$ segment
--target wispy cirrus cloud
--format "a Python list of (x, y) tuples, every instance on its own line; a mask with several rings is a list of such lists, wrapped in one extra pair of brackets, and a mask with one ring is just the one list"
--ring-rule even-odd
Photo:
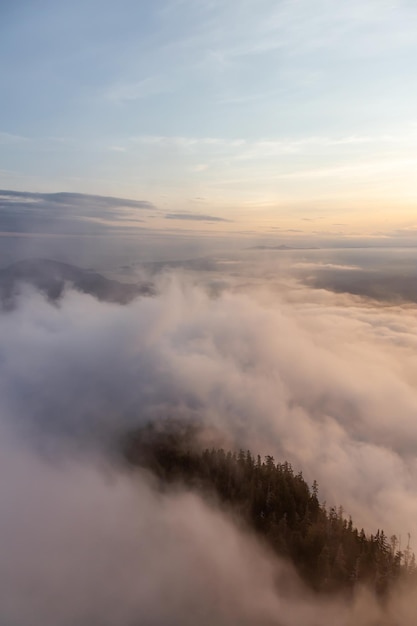
[(216, 222), (228, 222), (231, 220), (216, 216), (200, 214), (196, 213), (169, 213), (165, 215), (165, 219), (176, 220), (193, 221)]
[(23, 192), (8, 190), (0, 190), (0, 232), (58, 234), (98, 234), (123, 228), (126, 220), (134, 222), (142, 221), (143, 211), (156, 211), (156, 207), (151, 202), (106, 196), (64, 192), (56, 193), (45, 193)]
[(25, 143), (31, 140), (28, 137), (20, 135), (7, 132), (0, 132), (0, 145), (8, 145), (19, 144), (23, 142)]
[(152, 76), (136, 81), (131, 81), (116, 83), (110, 86), (105, 93), (105, 98), (116, 103), (124, 103), (136, 101), (166, 93), (172, 90), (172, 85), (167, 78), (160, 76)]
[(179, 150), (212, 153), (216, 155), (226, 154), (238, 160), (254, 160), (290, 154), (306, 154), (324, 150), (328, 151), (344, 149), (344, 151), (365, 149), (370, 150), (387, 146), (400, 145), (411, 148), (417, 144), (417, 134), (415, 130), (407, 125), (402, 132), (379, 134), (317, 135), (290, 137), (250, 139), (243, 137), (230, 138), (226, 137), (194, 136), (164, 136), (152, 135), (134, 136), (130, 138), (130, 145), (139, 144), (164, 148), (174, 147)]

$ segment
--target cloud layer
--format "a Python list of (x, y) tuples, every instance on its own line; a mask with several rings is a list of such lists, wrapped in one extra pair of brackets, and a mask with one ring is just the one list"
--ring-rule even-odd
[[(417, 497), (416, 355), (417, 329), (414, 305), (386, 306), (355, 297), (306, 288), (291, 279), (259, 283), (225, 275), (222, 289), (214, 291), (204, 274), (176, 271), (159, 276), (159, 295), (123, 307), (100, 303), (85, 294), (69, 291), (57, 308), (29, 288), (23, 292), (18, 309), (2, 316), (0, 331), (2, 354), (0, 365), (2, 471), (0, 537), (6, 549), (0, 568), (2, 614), (6, 622), (26, 624), (129, 624), (138, 621), (149, 624), (249, 624), (312, 625), (316, 623), (369, 624), (382, 617), (374, 601), (361, 594), (353, 602), (321, 603), (302, 590), (287, 565), (272, 562), (260, 547), (221, 512), (186, 491), (161, 495), (144, 475), (132, 477), (117, 468), (117, 440), (123, 432), (152, 418), (188, 416), (222, 432), (225, 442), (291, 461), (311, 483), (315, 477), (328, 504), (342, 504), (369, 533), (382, 526), (387, 534), (400, 533), (404, 548), (407, 532), (416, 537)], [(414, 623), (407, 594), (395, 596), (390, 609), (406, 625)]]
[(263, 547), (222, 513), (192, 494), (181, 491), (161, 495), (144, 475), (133, 478), (83, 458), (75, 462), (42, 460), (2, 431), (0, 469), (14, 480), (1, 482), (0, 534), (3, 547), (0, 575), (1, 623), (50, 626), (136, 624), (185, 626), (194, 624), (228, 626), (232, 624), (271, 626), (314, 626), (318, 623), (365, 626), (392, 624), (392, 615), (399, 616), (402, 624), (411, 625), (416, 617), (407, 590), (400, 590), (389, 607), (382, 608), (366, 590), (359, 590), (353, 599), (321, 599), (312, 595), (298, 581), (290, 565), (270, 558)]
[(155, 207), (150, 202), (125, 199), (114, 197), (62, 192), (58, 193), (40, 193), (0, 190), (0, 232), (36, 234), (75, 234), (80, 235), (103, 234), (112, 226), (112, 230), (123, 228), (125, 219), (131, 222), (142, 222), (141, 211), (154, 211)]

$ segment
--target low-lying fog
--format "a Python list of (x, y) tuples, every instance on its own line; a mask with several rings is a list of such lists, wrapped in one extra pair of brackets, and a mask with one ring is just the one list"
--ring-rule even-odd
[[(0, 337), (1, 446), (0, 517), (0, 617), (3, 624), (29, 626), (211, 624), (331, 625), (415, 624), (417, 608), (412, 591), (398, 590), (383, 610), (365, 589), (349, 601), (314, 597), (298, 582), (289, 565), (277, 561), (227, 515), (191, 492), (159, 493), (148, 476), (126, 474), (118, 460), (118, 437), (130, 428), (158, 418), (187, 417), (222, 433), (225, 447), (243, 447), (293, 463), (311, 485), (315, 478), (328, 505), (341, 505), (368, 534), (382, 527), (388, 536), (396, 532), (405, 546), (410, 532), (412, 546), (417, 534), (417, 339), (416, 292), (399, 288), (398, 276), (414, 278), (416, 252), (372, 250), (244, 250), (232, 253), (218, 251), (197, 261), (155, 264), (133, 256), (118, 264), (94, 267), (113, 279), (131, 282), (145, 279), (153, 283), (156, 295), (141, 296), (126, 305), (104, 302), (68, 287), (57, 301), (50, 301), (32, 285), (22, 286), (14, 309), (1, 312)], [(375, 293), (372, 275), (381, 287)]]

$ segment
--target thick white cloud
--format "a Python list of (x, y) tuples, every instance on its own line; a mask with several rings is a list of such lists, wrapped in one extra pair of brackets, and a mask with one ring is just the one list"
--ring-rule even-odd
[(37, 294), (27, 294), (15, 314), (3, 316), (0, 332), (3, 357), (0, 365), (3, 411), (8, 411), (16, 423), (31, 427), (36, 433), (67, 434), (77, 441), (112, 436), (147, 419), (177, 415), (194, 416), (204, 424), (214, 425), (230, 437), (234, 445), (243, 445), (290, 460), (311, 479), (317, 478), (328, 501), (342, 504), (360, 523), (372, 528), (383, 525), (388, 531), (417, 533), (416, 514), (417, 384), (417, 325), (414, 307), (373, 306), (357, 298), (286, 286), (274, 291), (271, 286), (263, 289), (229, 289), (214, 299), (191, 277), (177, 274), (162, 280), (159, 297), (137, 301), (128, 307), (104, 305), (84, 295), (70, 291), (59, 308), (52, 307)]
[[(241, 445), (291, 461), (311, 482), (316, 477), (329, 504), (341, 504), (369, 533), (382, 526), (388, 534), (401, 533), (404, 546), (407, 532), (417, 534), (417, 428), (416, 355), (417, 325), (414, 307), (377, 306), (359, 298), (304, 288), (289, 281), (263, 286), (236, 283), (215, 297), (210, 297), (202, 276), (175, 273), (160, 279), (158, 297), (137, 301), (126, 307), (100, 303), (85, 295), (70, 291), (57, 308), (29, 289), (15, 312), (1, 315), (0, 391), (2, 396), (1, 491), (0, 535), (6, 551), (0, 569), (5, 623), (40, 624), (134, 623), (135, 618), (147, 623), (288, 624), (340, 623), (371, 624), (367, 612), (371, 601), (360, 598), (350, 606), (319, 605), (302, 590), (303, 603), (294, 600), (295, 589), (276, 592), (275, 567), (287, 578), (286, 566), (273, 564), (259, 547), (222, 515), (193, 495), (182, 493), (161, 496), (141, 476), (133, 479), (103, 464), (100, 443), (116, 446), (118, 435), (150, 418), (184, 415), (218, 429), (230, 445)], [(408, 600), (401, 600), (395, 611), (406, 611)], [(415, 623), (404, 614), (401, 624)], [(39, 448), (49, 461), (39, 459)]]
[(233, 521), (195, 495), (181, 491), (166, 493), (158, 492), (147, 475), (137, 474), (133, 477), (91, 459), (50, 461), (39, 457), (2, 429), (0, 467), (3, 478), (0, 484), (0, 537), (2, 545), (2, 558), (0, 566), (0, 623), (26, 626), (115, 625), (145, 624), (154, 625), (219, 625), (312, 626), (337, 623), (343, 626), (372, 626), (377, 623), (391, 625), (393, 616), (400, 616), (403, 626), (413, 626), (416, 616), (409, 589), (399, 590), (384, 609), (365, 589), (359, 589), (351, 599), (316, 597), (301, 585), (289, 564), (273, 559), (246, 531), (237, 527)]

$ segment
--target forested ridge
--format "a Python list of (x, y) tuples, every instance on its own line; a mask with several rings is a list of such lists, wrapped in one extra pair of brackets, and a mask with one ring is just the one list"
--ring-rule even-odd
[(369, 535), (355, 527), (351, 518), (346, 516), (342, 508), (328, 507), (320, 501), (317, 482), (309, 487), (301, 472), (295, 472), (288, 462), (276, 462), (272, 456), (260, 457), (247, 450), (229, 451), (217, 447), (206, 448), (196, 445), (193, 428), (172, 425), (163, 427), (152, 425), (129, 434), (124, 443), (124, 455), (132, 467), (147, 467), (165, 485), (180, 483), (194, 490), (215, 495), (222, 504), (241, 519), (280, 556), (290, 559), (305, 582), (316, 591), (327, 592), (353, 589), (359, 582), (368, 584), (383, 596), (400, 576), (417, 579), (415, 558), (410, 548), (410, 536), (403, 547), (395, 535), (389, 537), (380, 529)]

